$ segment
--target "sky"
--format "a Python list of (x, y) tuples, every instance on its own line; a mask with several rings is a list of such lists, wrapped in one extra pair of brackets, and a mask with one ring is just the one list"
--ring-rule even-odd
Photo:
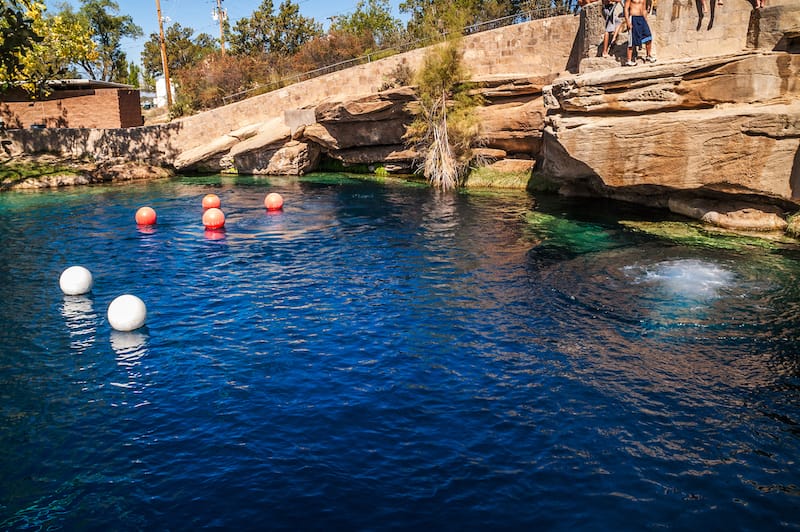
[[(195, 30), (195, 35), (204, 32), (219, 38), (219, 25), (212, 17), (212, 13), (216, 8), (217, 4), (216, 0), (160, 0), (162, 14), (165, 29), (175, 22)], [(136, 24), (142, 28), (144, 36), (136, 40), (126, 39), (122, 44), (128, 60), (140, 64), (142, 51), (151, 34), (158, 32), (158, 18), (155, 0), (116, 0), (120, 8), (118, 13), (130, 15)], [(313, 18), (327, 29), (330, 17), (352, 13), (359, 0), (293, 0), (299, 7), (302, 15)], [(239, 19), (250, 16), (255, 9), (261, 4), (263, 0), (222, 0), (222, 8), (226, 10), (232, 26)], [(64, 0), (47, 0), (48, 11), (53, 12)], [(394, 16), (399, 18), (398, 6), (401, 0), (390, 0)], [(76, 9), (80, 6), (80, 0), (70, 0), (66, 3), (72, 4)], [(282, 0), (273, 0), (276, 12)]]

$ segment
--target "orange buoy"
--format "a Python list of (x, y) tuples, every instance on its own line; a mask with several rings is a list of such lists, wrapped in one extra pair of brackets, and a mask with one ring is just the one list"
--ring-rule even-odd
[(208, 194), (203, 197), (202, 202), (203, 209), (218, 208), (222, 205), (219, 197), (215, 194)]
[(278, 210), (282, 209), (283, 205), (283, 199), (281, 195), (274, 192), (267, 195), (264, 200), (264, 204), (267, 210)]
[(137, 210), (135, 216), (136, 224), (145, 226), (150, 225), (155, 225), (157, 218), (156, 212), (150, 207), (142, 207)]
[(210, 208), (203, 213), (202, 221), (206, 229), (218, 229), (224, 226), (225, 220), (225, 215), (220, 209), (216, 208)]

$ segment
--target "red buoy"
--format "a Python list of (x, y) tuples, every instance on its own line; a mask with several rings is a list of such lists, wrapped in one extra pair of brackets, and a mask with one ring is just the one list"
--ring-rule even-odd
[(202, 200), (202, 207), (205, 209), (216, 208), (220, 208), (221, 204), (220, 198), (215, 194), (206, 194)]
[(264, 204), (267, 210), (278, 210), (282, 209), (283, 205), (283, 199), (281, 195), (274, 192), (267, 195), (264, 200)]
[(223, 227), (225, 222), (225, 215), (220, 209), (216, 208), (211, 208), (206, 210), (202, 217), (202, 221), (206, 229), (218, 229)]
[(152, 225), (156, 224), (157, 217), (156, 212), (150, 207), (142, 207), (137, 210), (135, 216), (136, 224), (145, 226)]

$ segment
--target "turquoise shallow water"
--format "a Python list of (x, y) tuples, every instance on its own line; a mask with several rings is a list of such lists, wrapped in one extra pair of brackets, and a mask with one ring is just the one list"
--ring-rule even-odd
[[(4, 289), (0, 314), (0, 529), (66, 530), (323, 529), (589, 529), (640, 530), (644, 528), (768, 530), (800, 527), (798, 329), (800, 255), (793, 249), (772, 250), (746, 245), (686, 245), (652, 236), (621, 223), (660, 215), (615, 204), (569, 201), (520, 193), (440, 194), (425, 187), (365, 182), (331, 174), (301, 179), (189, 177), (148, 184), (0, 195), (0, 280)], [(148, 304), (148, 325), (132, 333), (112, 332), (104, 315), (110, 301), (122, 293), (134, 293)], [(76, 263), (92, 270), (96, 285), (89, 296), (63, 296), (58, 287), (59, 272)], [(207, 233), (200, 224), (202, 195), (218, 193), (228, 220), (224, 233)], [(132, 218), (141, 205), (154, 206), (160, 221), (152, 231), (138, 230)], [(268, 215), (261, 201), (272, 190), (285, 196), (284, 211)]]

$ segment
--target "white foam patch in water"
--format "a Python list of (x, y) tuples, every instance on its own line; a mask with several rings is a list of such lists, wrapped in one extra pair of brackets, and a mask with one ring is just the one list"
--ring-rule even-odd
[[(730, 285), (735, 277), (734, 273), (712, 262), (694, 259), (679, 259), (681, 260), (665, 261), (642, 269), (636, 268), (638, 274), (635, 281), (641, 283), (657, 283), (671, 293), (690, 298), (714, 298), (718, 296), (720, 290)], [(626, 267), (626, 270), (631, 270), (635, 267)]]

